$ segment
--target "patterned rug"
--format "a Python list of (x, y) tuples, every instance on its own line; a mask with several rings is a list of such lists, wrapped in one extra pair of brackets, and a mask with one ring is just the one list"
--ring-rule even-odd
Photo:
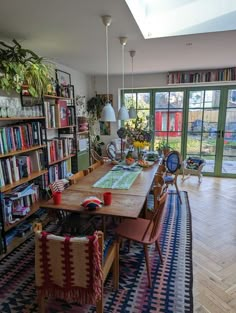
[[(192, 241), (191, 216), (187, 192), (181, 192), (181, 197), (183, 202), (181, 206), (175, 193), (171, 192), (168, 196), (167, 203), (167, 213), (165, 217), (162, 234), (160, 242), (162, 249), (164, 261), (163, 265), (160, 264), (158, 254), (153, 244), (149, 250), (151, 271), (153, 286), (150, 290), (147, 286), (147, 276), (144, 255), (142, 247), (132, 242), (129, 254), (126, 247), (121, 251), (120, 260), (120, 271), (119, 290), (115, 291), (111, 291), (112, 286), (110, 276), (104, 287), (104, 313), (156, 313), (160, 312), (169, 313), (193, 313), (192, 280)], [(0, 263), (0, 313), (33, 313), (38, 312), (36, 301), (36, 295), (34, 285), (34, 239), (32, 237), (6, 257)], [(48, 304), (48, 313), (60, 313), (64, 312), (77, 313), (92, 313), (97, 312), (93, 306), (81, 306), (77, 304), (69, 304), (56, 300), (50, 300)]]

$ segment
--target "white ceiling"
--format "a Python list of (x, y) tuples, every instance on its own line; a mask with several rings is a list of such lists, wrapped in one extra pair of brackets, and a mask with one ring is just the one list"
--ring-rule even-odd
[[(131, 60), (128, 50), (136, 50), (134, 61), (134, 73), (152, 73), (176, 70), (201, 69), (236, 66), (236, 31), (229, 31), (152, 39), (144, 39), (129, 9), (124, 0), (19, 0), (0, 0), (0, 40), (9, 41), (14, 38), (21, 42), (24, 46), (54, 61), (89, 74), (104, 74), (106, 70), (105, 39), (105, 27), (101, 20), (101, 15), (112, 15), (112, 23), (109, 29), (109, 74), (120, 74), (122, 70), (122, 48), (119, 40), (119, 36), (127, 36), (128, 40), (125, 50), (126, 73), (131, 72)], [(236, 20), (236, 15), (234, 11), (231, 15), (211, 22), (224, 24)], [(201, 14), (200, 11), (194, 14)]]

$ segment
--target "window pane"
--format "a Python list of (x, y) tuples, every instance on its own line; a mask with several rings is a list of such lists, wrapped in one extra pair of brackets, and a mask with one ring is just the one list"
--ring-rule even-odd
[(127, 109), (128, 107), (128, 109), (133, 105), (134, 108), (136, 108), (136, 100), (137, 96), (136, 93), (125, 93), (125, 105)]
[(139, 93), (137, 94), (138, 98), (137, 108), (140, 109), (148, 109), (149, 111), (150, 107), (150, 93)]
[(155, 108), (156, 110), (161, 109), (168, 108), (168, 103), (169, 93), (167, 92), (156, 92), (155, 95)]

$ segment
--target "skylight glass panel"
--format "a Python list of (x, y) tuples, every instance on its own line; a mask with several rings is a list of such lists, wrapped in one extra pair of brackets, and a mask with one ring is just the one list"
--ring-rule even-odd
[(235, 30), (236, 28), (236, 20), (235, 16), (236, 12), (236, 0), (153, 0), (125, 0), (145, 39), (152, 38), (166, 37), (202, 33)]

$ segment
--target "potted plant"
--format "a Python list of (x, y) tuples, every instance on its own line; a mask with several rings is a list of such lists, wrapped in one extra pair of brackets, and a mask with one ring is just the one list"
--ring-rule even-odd
[(102, 156), (102, 146), (106, 145), (103, 143), (105, 142), (102, 142), (99, 135), (96, 135), (92, 137), (91, 140), (91, 148), (95, 150), (96, 151), (98, 155)]
[(52, 73), (52, 69), (51, 65), (43, 63), (44, 59), (40, 57), (32, 51), (28, 49), (24, 49), (16, 40), (13, 40), (14, 45), (12, 46), (0, 41), (0, 88), (8, 92), (14, 90), (17, 92), (20, 92), (23, 84), (27, 85), (29, 93), (34, 97), (38, 97), (47, 92), (47, 88), (51, 81)]
[(156, 148), (160, 156), (165, 155), (163, 156), (168, 156), (166, 155), (170, 152), (171, 148), (167, 141), (163, 139), (160, 141), (159, 142)]

